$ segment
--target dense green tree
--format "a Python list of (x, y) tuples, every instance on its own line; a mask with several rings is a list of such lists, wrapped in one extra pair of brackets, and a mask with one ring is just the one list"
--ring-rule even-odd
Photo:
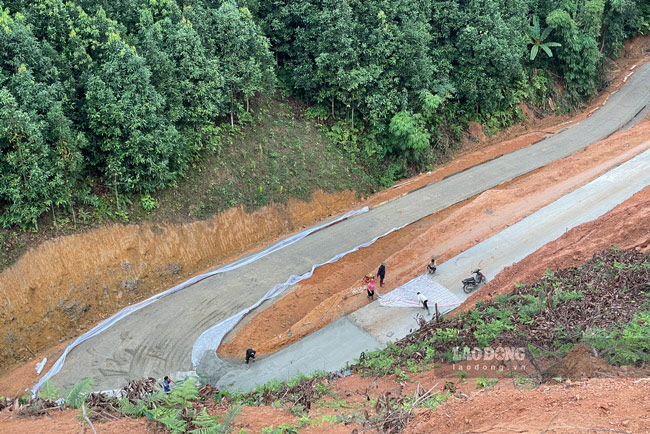
[(58, 78), (57, 70), (41, 48), (22, 15), (12, 18), (6, 9), (0, 12), (0, 52), (4, 53), (0, 61), (0, 197), (0, 223), (5, 226), (17, 224), (23, 227), (36, 226), (36, 220), (44, 212), (55, 206), (69, 207), (72, 203), (72, 194), (83, 167), (81, 152), (85, 145), (83, 134), (76, 132), (71, 122), (66, 116), (63, 109), (64, 93)]
[(514, 103), (519, 103), (512, 100), (512, 89), (523, 74), (522, 58), (527, 54), (525, 34), (506, 22), (494, 2), (487, 0), (471, 0), (462, 15), (462, 19), (455, 22), (458, 26), (454, 39), (455, 52), (454, 67), (450, 73), (451, 80), (461, 101), (477, 113), (489, 113), (506, 108)]
[(245, 8), (239, 9), (234, 1), (226, 1), (220, 6), (215, 15), (213, 32), (217, 53), (217, 57), (223, 70), (224, 84), (229, 96), (231, 124), (234, 124), (234, 116), (240, 97), (245, 100), (247, 111), (250, 98), (256, 93), (269, 89), (274, 83), (273, 60), (266, 37), (262, 36), (249, 11)]
[[(601, 32), (600, 45), (600, 51), (612, 57), (617, 57), (623, 46), (623, 41), (627, 38), (635, 35), (641, 30), (643, 30), (644, 20), (650, 18), (650, 3), (642, 0), (607, 0), (604, 7)], [(650, 28), (650, 21), (646, 21), (646, 25)], [(643, 10), (644, 6), (646, 10), (645, 15)]]
[(186, 142), (184, 152), (189, 155), (201, 148), (201, 131), (226, 113), (223, 78), (219, 70), (219, 61), (209, 58), (199, 36), (194, 29), (191, 22), (184, 18), (176, 24), (168, 18), (155, 22), (150, 14), (143, 13), (140, 24), (140, 31), (138, 35), (138, 44), (141, 48), (140, 53), (145, 57), (152, 74), (151, 80), (164, 98), (164, 110), (167, 121), (174, 123)]
[(599, 36), (603, 6), (603, 0), (592, 0), (582, 12), (580, 21), (576, 22), (567, 11), (559, 9), (552, 12), (547, 18), (548, 25), (554, 29), (554, 35), (562, 45), (557, 50), (557, 67), (567, 83), (567, 90), (572, 99), (576, 101), (583, 97), (591, 95), (596, 89), (598, 85), (598, 69), (600, 60), (602, 56), (598, 47), (597, 37)]
[(392, 145), (390, 149), (392, 153), (404, 155), (409, 163), (420, 163), (430, 151), (430, 134), (425, 130), (422, 120), (422, 116), (418, 114), (414, 115), (405, 111), (401, 111), (392, 118), (389, 125), (390, 140)]
[(166, 120), (163, 114), (164, 99), (150, 82), (151, 73), (144, 59), (136, 53), (135, 49), (122, 41), (119, 35), (113, 34), (107, 44), (104, 62), (95, 74), (87, 80), (83, 109), (92, 135), (91, 143), (94, 150), (93, 163), (117, 190), (150, 192), (165, 185), (175, 178), (187, 163), (187, 155), (183, 150), (175, 127)]

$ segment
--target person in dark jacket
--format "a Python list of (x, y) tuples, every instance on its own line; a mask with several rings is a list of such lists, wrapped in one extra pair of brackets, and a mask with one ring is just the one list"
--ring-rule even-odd
[(250, 348), (246, 350), (246, 359), (245, 363), (248, 364), (250, 359), (251, 359), (254, 361), (255, 361), (255, 357), (256, 351)]
[(377, 274), (379, 276), (380, 280), (380, 287), (383, 287), (384, 280), (386, 271), (385, 264), (385, 262), (382, 262), (378, 269)]

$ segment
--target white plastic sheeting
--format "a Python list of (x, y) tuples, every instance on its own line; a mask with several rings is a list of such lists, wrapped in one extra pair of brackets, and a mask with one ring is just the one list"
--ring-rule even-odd
[[(282, 240), (266, 249), (247, 257), (243, 258), (204, 274), (198, 275), (174, 287), (143, 301), (127, 307), (102, 322), (79, 337), (65, 349), (62, 355), (32, 389), (32, 394), (35, 395), (42, 386), (44, 382), (58, 373), (63, 366), (66, 358), (70, 351), (85, 341), (103, 332), (117, 322), (129, 315), (153, 303), (162, 298), (175, 293), (211, 276), (233, 270), (246, 265), (303, 239), (310, 234), (358, 214), (368, 212), (368, 207), (364, 207), (358, 210), (351, 211), (336, 219), (310, 228)], [(280, 284), (268, 293), (272, 293)]]
[(440, 311), (445, 312), (461, 304), (461, 300), (454, 294), (446, 288), (434, 280), (428, 273), (415, 278), (403, 285), (384, 295), (379, 295), (379, 301), (380, 305), (388, 307), (419, 307), (417, 292), (420, 292), (428, 298), (428, 305), (431, 310), (437, 302)]
[(371, 240), (355, 247), (343, 253), (338, 254), (326, 262), (312, 266), (311, 270), (299, 276), (293, 275), (285, 282), (275, 286), (257, 302), (253, 305), (243, 310), (202, 333), (194, 344), (192, 354), (192, 362), (195, 368), (197, 367), (204, 354), (208, 352), (216, 358), (216, 351), (223, 338), (237, 323), (242, 317), (265, 301), (274, 297), (280, 294), (286, 289), (312, 276), (315, 269), (321, 266), (335, 262), (350, 253), (371, 245), (379, 239), (406, 226), (406, 224), (399, 227), (395, 227), (383, 234), (378, 236)]
[(36, 368), (37, 375), (41, 375), (40, 374), (42, 371), (47, 362), (47, 357), (44, 357), (41, 362), (37, 363)]

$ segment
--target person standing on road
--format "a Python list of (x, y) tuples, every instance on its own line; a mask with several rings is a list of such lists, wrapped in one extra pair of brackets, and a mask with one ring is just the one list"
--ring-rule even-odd
[(372, 300), (374, 299), (375, 289), (376, 287), (375, 280), (372, 274), (371, 274), (367, 276), (367, 289), (368, 297), (371, 301)]
[(246, 350), (246, 359), (245, 363), (249, 365), (249, 361), (251, 358), (254, 362), (255, 360), (256, 351), (250, 348)]
[(170, 385), (171, 381), (169, 377), (167, 376), (165, 376), (163, 380), (163, 388), (165, 393), (170, 393)]
[(380, 287), (383, 287), (384, 280), (386, 271), (385, 266), (385, 262), (382, 262), (378, 269), (377, 274), (379, 276), (380, 280)]
[(420, 292), (417, 292), (419, 303), (422, 303), (423, 307), (427, 310), (427, 313), (430, 313), (428, 305), (428, 298)]

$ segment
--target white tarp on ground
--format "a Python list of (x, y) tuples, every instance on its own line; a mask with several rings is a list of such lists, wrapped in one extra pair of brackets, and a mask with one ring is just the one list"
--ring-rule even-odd
[(428, 274), (417, 277), (403, 285), (384, 295), (379, 295), (379, 301), (380, 305), (388, 307), (419, 307), (417, 292), (420, 292), (428, 298), (428, 307), (433, 310), (436, 303), (440, 312), (445, 312), (450, 310), (461, 304), (461, 300), (454, 294), (446, 288), (434, 280), (436, 278)]

